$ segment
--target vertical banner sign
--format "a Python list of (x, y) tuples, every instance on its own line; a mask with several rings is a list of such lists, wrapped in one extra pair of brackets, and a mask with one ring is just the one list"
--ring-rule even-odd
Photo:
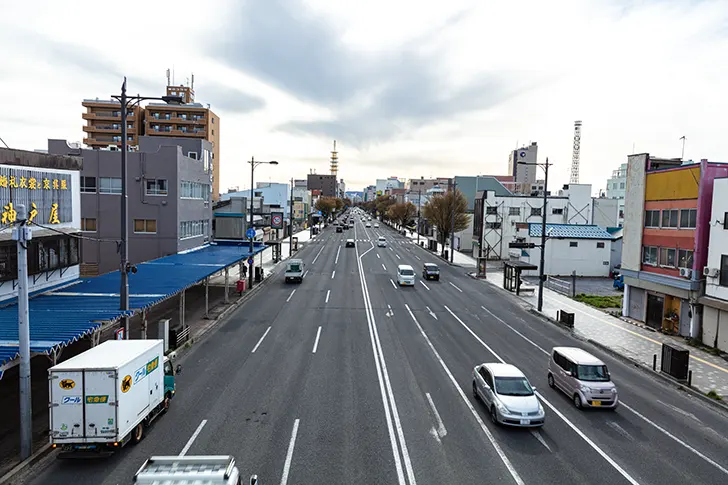
[(17, 212), (16, 207), (20, 204), (25, 205), (28, 216), (28, 222), (43, 225), (53, 225), (72, 222), (72, 203), (71, 174), (29, 169), (24, 167), (0, 166), (0, 224), (13, 224), (17, 218)]
[(282, 229), (283, 227), (283, 215), (285, 215), (281, 212), (272, 212), (271, 215), (271, 228), (274, 229)]

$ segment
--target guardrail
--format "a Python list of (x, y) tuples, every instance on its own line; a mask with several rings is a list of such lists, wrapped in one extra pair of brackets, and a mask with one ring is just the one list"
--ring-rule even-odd
[(565, 295), (568, 296), (573, 296), (573, 286), (571, 282), (550, 276), (546, 275), (546, 286), (550, 289)]

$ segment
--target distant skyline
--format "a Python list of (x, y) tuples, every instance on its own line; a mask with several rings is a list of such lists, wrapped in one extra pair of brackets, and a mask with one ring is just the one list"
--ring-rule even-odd
[[(280, 164), (256, 170), (256, 180), (285, 182), (312, 172), (328, 173), (331, 145), (336, 138), (339, 155), (339, 175), (350, 189), (360, 190), (382, 177), (410, 178), (508, 174), (508, 152), (533, 140), (539, 143), (539, 160), (551, 159), (553, 188), (569, 181), (574, 120), (583, 120), (580, 182), (592, 184), (594, 194), (605, 187), (606, 181), (631, 152), (647, 152), (660, 157), (680, 157), (685, 136), (685, 159), (728, 161), (728, 146), (724, 142), (728, 104), (724, 87), (728, 72), (728, 1), (722, 0), (512, 0), (504, 3), (481, 0), (369, 0), (365, 2), (319, 0), (211, 1), (203, 3), (179, 0), (171, 10), (168, 4), (130, 0), (123, 3), (129, 21), (118, 35), (109, 36), (111, 20), (118, 17), (118, 4), (80, 0), (69, 2), (38, 0), (31, 2), (5, 2), (0, 20), (0, 41), (6, 48), (0, 78), (0, 135), (10, 147), (32, 150), (46, 148), (47, 138), (83, 139), (82, 99), (107, 98), (118, 91), (125, 74), (131, 93), (153, 96), (164, 94), (166, 69), (174, 69), (176, 83), (185, 83), (194, 72), (196, 100), (210, 106), (221, 118), (221, 189), (250, 186), (246, 159), (278, 160)], [(150, 28), (156, 19), (163, 19), (163, 28)]]

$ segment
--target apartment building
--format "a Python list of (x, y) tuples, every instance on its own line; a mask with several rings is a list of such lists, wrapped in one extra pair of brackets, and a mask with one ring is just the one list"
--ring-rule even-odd
[(513, 193), (520, 193), (529, 194), (528, 190), (532, 185), (536, 183), (537, 172), (540, 168), (535, 165), (538, 160), (538, 147), (536, 142), (532, 142), (530, 145), (519, 148), (510, 152), (508, 164), (509, 172), (509, 176), (513, 177), (514, 187)]
[[(129, 260), (133, 264), (158, 258), (203, 245), (211, 238), (211, 184), (212, 166), (202, 164), (204, 159), (209, 159), (213, 148), (210, 142), (200, 139), (139, 136), (139, 150), (127, 154), (128, 178), (127, 182), (129, 238)], [(119, 256), (115, 242), (121, 238), (121, 151), (70, 147), (66, 140), (48, 140), (48, 154), (81, 157), (83, 162), (80, 178), (80, 228), (86, 237), (81, 241), (81, 274), (90, 276), (110, 272), (119, 269)]]
[(712, 215), (708, 221), (709, 229), (709, 245), (707, 262), (702, 272), (706, 280), (705, 295), (697, 301), (703, 305), (702, 340), (704, 344), (728, 352), (728, 196), (728, 178), (715, 178), (712, 197)]
[(728, 164), (713, 163), (705, 160), (684, 163), (677, 159), (657, 159), (645, 153), (628, 156), (622, 265), (625, 287), (622, 315), (645, 323), (656, 330), (696, 338), (700, 335), (703, 309), (698, 300), (703, 290), (703, 273), (708, 261), (708, 244), (712, 218), (713, 188), (715, 178), (728, 177)]
[(320, 191), (322, 196), (327, 197), (336, 197), (337, 195), (338, 183), (335, 175), (331, 175), (309, 174), (307, 177), (307, 190), (316, 190)]
[[(111, 146), (120, 147), (122, 142), (121, 125), (121, 104), (115, 100), (101, 100), (97, 98), (83, 100), (82, 105), (87, 110), (81, 116), (86, 122), (82, 129), (86, 134), (82, 142), (93, 149), (107, 148)], [(127, 109), (127, 141), (129, 146), (138, 146), (138, 137), (144, 134), (144, 109), (138, 105)]]
[(419, 179), (409, 179), (407, 183), (407, 192), (417, 192), (419, 191), (424, 194), (430, 189), (436, 186), (445, 187), (449, 186), (450, 183), (450, 179), (441, 177), (435, 178), (429, 178), (427, 179), (421, 176)]

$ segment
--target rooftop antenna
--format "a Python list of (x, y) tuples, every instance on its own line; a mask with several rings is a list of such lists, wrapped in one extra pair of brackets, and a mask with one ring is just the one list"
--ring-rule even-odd
[(578, 184), (579, 182), (580, 149), (581, 131), (582, 121), (574, 121), (574, 130), (573, 147), (570, 184)]
[(190, 87), (193, 91), (194, 89), (194, 73), (192, 73), (191, 76), (191, 85)]
[(684, 159), (685, 146), (686, 138), (687, 137), (683, 136), (679, 139), (682, 140), (682, 148), (681, 161), (685, 160)]
[(166, 70), (167, 86), (170, 86), (171, 84), (171, 72), (169, 68)]
[(173, 64), (172, 71), (172, 84), (170, 85), (174, 85), (175, 79), (174, 66)]
[(330, 171), (331, 175), (337, 176), (338, 174), (338, 153), (336, 150), (336, 140), (334, 140), (333, 145), (333, 151), (331, 152)]

